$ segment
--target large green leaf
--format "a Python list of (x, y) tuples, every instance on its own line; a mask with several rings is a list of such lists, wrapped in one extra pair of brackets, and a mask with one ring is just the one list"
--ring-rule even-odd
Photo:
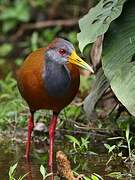
[(127, 1), (124, 7), (121, 15), (115, 22), (111, 24), (109, 31), (106, 35), (103, 50), (103, 60), (102, 58), (103, 69), (106, 76), (110, 82), (111, 86), (112, 89), (119, 100), (127, 109), (131, 114), (135, 116), (135, 0), (130, 0), (128, 1)]
[(84, 47), (90, 43), (93, 43), (96, 39), (98, 36), (103, 34), (108, 30), (110, 23), (120, 15), (122, 10), (123, 5), (126, 0), (101, 0), (94, 8), (90, 9), (90, 11), (84, 17), (79, 20), (79, 24), (81, 32), (79, 33), (78, 34), (79, 47), (82, 52), (83, 52)]

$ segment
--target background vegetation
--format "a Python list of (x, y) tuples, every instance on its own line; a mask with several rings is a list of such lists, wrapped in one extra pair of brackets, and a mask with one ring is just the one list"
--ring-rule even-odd
[[(25, 124), (27, 116), (27, 108), (25, 103), (20, 96), (16, 87), (16, 83), (15, 79), (16, 75), (16, 71), (19, 67), (25, 58), (30, 52), (35, 50), (40, 47), (46, 47), (55, 37), (60, 36), (64, 37), (68, 39), (75, 45), (78, 51), (76, 34), (79, 30), (78, 25), (78, 21), (79, 17), (86, 13), (92, 2), (86, 1), (77, 1), (73, 2), (65, 1), (64, 4), (61, 0), (57, 0), (54, 2), (41, 0), (37, 1), (31, 0), (33, 1), (24, 0), (20, 1), (16, 0), (14, 1), (2, 0), (0, 3), (0, 14), (1, 12), (0, 21), (1, 26), (0, 33), (0, 43), (1, 41), (0, 50), (0, 98), (1, 102), (0, 107), (0, 120), (1, 128), (7, 128), (12, 126), (12, 121), (18, 124)], [(82, 92), (88, 88), (87, 83), (84, 82), (80, 90)], [(71, 110), (70, 114), (74, 114)], [(20, 115), (21, 112), (23, 112), (21, 116)], [(82, 5), (82, 8), (79, 7)]]

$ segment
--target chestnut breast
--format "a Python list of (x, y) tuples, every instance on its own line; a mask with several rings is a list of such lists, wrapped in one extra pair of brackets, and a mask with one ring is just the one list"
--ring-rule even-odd
[[(21, 67), (17, 73), (17, 82), (19, 90), (24, 99), (26, 100), (31, 110), (45, 109), (49, 109), (58, 112), (66, 106), (72, 101), (76, 94), (78, 90), (80, 81), (80, 76), (78, 68), (76, 66), (69, 63), (66, 65), (67, 75), (65, 71), (61, 69), (57, 74), (57, 70), (50, 75), (48, 75), (52, 72), (46, 72), (47, 61), (45, 59), (45, 48), (41, 48), (31, 53), (26, 59)], [(63, 78), (59, 76), (61, 73), (65, 74)]]

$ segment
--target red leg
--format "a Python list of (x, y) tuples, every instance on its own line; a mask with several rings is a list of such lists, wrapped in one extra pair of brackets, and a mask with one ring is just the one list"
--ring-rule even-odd
[(28, 121), (28, 137), (26, 147), (26, 151), (25, 156), (27, 161), (29, 161), (30, 148), (31, 142), (31, 136), (34, 126), (34, 112), (31, 112), (31, 115)]
[[(53, 172), (53, 151), (54, 139), (55, 129), (56, 127), (58, 114), (54, 113), (53, 112), (53, 116), (50, 123), (49, 130), (50, 145), (49, 150), (49, 160), (48, 165), (50, 173), (51, 172)], [(53, 180), (53, 177), (51, 177), (51, 180)]]

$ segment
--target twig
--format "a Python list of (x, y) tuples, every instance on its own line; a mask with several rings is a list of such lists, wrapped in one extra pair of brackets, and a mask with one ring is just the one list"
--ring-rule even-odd
[(55, 131), (66, 133), (64, 132), (68, 133), (73, 134), (71, 133), (76, 134), (84, 134), (94, 136), (106, 137), (108, 135), (109, 136), (110, 135), (109, 132), (105, 131), (106, 132), (102, 131), (98, 132), (95, 130), (95, 132), (84, 131), (87, 129), (85, 129), (81, 130), (83, 129), (78, 130), (74, 130), (60, 129), (61, 130), (57, 130)]
[(16, 40), (21, 36), (22, 36), (25, 31), (28, 30), (35, 29), (39, 29), (48, 27), (61, 26), (73, 26), (77, 24), (78, 23), (78, 19), (76, 17), (75, 19), (59, 20), (53, 20), (41, 21), (34, 23), (28, 23), (21, 26), (19, 30), (15, 33), (16, 34), (12, 36), (11, 39), (12, 41)]

